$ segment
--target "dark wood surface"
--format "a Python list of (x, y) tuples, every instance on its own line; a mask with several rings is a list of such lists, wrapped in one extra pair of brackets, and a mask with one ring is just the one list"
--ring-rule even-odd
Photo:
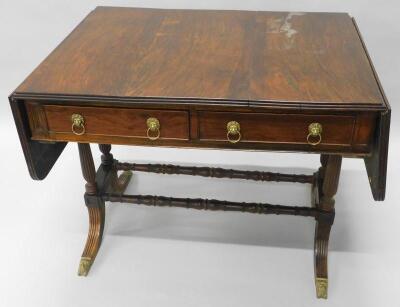
[(351, 17), (347, 14), (337, 13), (311, 13), (232, 11), (175, 10), (97, 7), (66, 39), (17, 89), (16, 93), (54, 94), (127, 97), (193, 98), (206, 99), (225, 99), (233, 101), (274, 101), (317, 104), (326, 103), (345, 105), (384, 105), (384, 101), (368, 59)]
[[(9, 100), (21, 145), (31, 178), (37, 180), (43, 180), (49, 173), (66, 146), (67, 142), (58, 142), (53, 144), (47, 143), (41, 143), (31, 139), (32, 135), (32, 131), (28, 117), (35, 117), (36, 112), (28, 113), (23, 102), (10, 97)], [(44, 124), (44, 123), (39, 121), (38, 123)]]
[(341, 169), (342, 157), (338, 155), (321, 155), (321, 167), (317, 173), (318, 197), (318, 202), (316, 202), (315, 207), (325, 212), (330, 218), (317, 218), (315, 230), (314, 245), (314, 267), (317, 297), (322, 298), (327, 298), (328, 276), (328, 247), (331, 228), (334, 221), (335, 213), (335, 201), (334, 197), (337, 191)]
[[(28, 101), (25, 106), (28, 110), (32, 139), (40, 141), (68, 141), (140, 145), (188, 147), (275, 150), (275, 149), (311, 152), (323, 152), (350, 153), (361, 156), (370, 153), (377, 117), (373, 112), (313, 112), (276, 110), (267, 112), (263, 109), (254, 108), (230, 107), (205, 109), (199, 106), (195, 109), (183, 105), (178, 108), (161, 109), (163, 105), (148, 104), (153, 108), (146, 108), (84, 107), (72, 105), (49, 105), (36, 102)], [(315, 146), (307, 143), (308, 127), (312, 122), (319, 122), (322, 126), (321, 143)], [(149, 140), (146, 134), (147, 130), (146, 121), (150, 116), (158, 119), (160, 123), (160, 138), (156, 140)], [(227, 124), (231, 121), (237, 121), (241, 127), (241, 138), (239, 142), (234, 144), (230, 143), (227, 137)], [(76, 136), (71, 129), (71, 114), (82, 114), (85, 120), (85, 134)]]
[(114, 166), (116, 170), (143, 172), (148, 172), (162, 174), (178, 174), (196, 176), (219, 178), (242, 179), (260, 181), (292, 182), (305, 183), (314, 183), (314, 177), (310, 175), (304, 175), (300, 174), (294, 175), (290, 175), (279, 173), (256, 171), (248, 171), (229, 169), (206, 167), (201, 167), (183, 166), (167, 164), (148, 164), (115, 162)]
[[(385, 194), (390, 108), (355, 22), (347, 13), (310, 13), (147, 9), (100, 7), (94, 10), (17, 89), (9, 98), (26, 159), (32, 178), (44, 179), (68, 142), (231, 149), (278, 150), (350, 155), (364, 158), (375, 200), (383, 200)], [(320, 122), (324, 128), (321, 144), (313, 146), (306, 143), (307, 127), (312, 122)], [(153, 141), (146, 138), (145, 118), (152, 115), (161, 121), (160, 139)], [(241, 125), (242, 139), (235, 145), (226, 140), (226, 125), (228, 120), (237, 120)], [(72, 113), (82, 113), (86, 120), (86, 134), (78, 136), (70, 131)]]
[[(321, 167), (312, 175), (299, 175), (252, 171), (244, 171), (229, 169), (170, 165), (123, 163), (116, 160), (112, 162), (111, 145), (101, 144), (99, 146), (103, 154), (102, 161), (97, 173), (98, 190), (97, 197), (100, 201), (132, 203), (149, 206), (176, 207), (203, 210), (217, 210), (261, 214), (293, 215), (298, 216), (308, 216), (316, 218), (315, 244), (314, 255), (316, 292), (318, 298), (327, 298), (328, 282), (328, 265), (327, 261), (330, 230), (335, 217), (334, 204), (334, 196), (337, 190), (341, 166), (342, 156), (338, 155), (321, 155)], [(124, 187), (131, 177), (133, 172), (151, 172), (170, 175), (174, 174), (210, 177), (270, 181), (280, 181), (312, 184), (312, 207), (275, 205), (267, 203), (258, 203), (227, 201), (213, 199), (193, 198), (180, 198), (155, 195), (134, 195), (124, 194), (125, 188), (119, 189), (121, 180)], [(95, 258), (86, 256), (83, 263), (91, 264), (83, 267), (82, 273), (87, 274)], [(117, 172), (121, 170), (125, 171), (117, 178)], [(89, 236), (87, 246), (94, 238)], [(94, 256), (101, 245), (97, 244)], [(85, 170), (87, 162), (81, 166)], [(80, 150), (82, 151), (84, 145), (80, 144)], [(92, 220), (99, 223), (102, 219)]]
[(327, 144), (333, 144), (347, 146), (352, 144), (355, 121), (355, 117), (351, 116), (329, 115), (276, 114), (266, 113), (212, 112), (199, 112), (199, 138), (202, 140), (210, 140), (226, 142), (227, 138), (226, 133), (226, 123), (232, 120), (238, 121), (241, 127), (242, 137), (240, 142), (253, 142), (307, 144), (308, 127), (311, 123), (316, 122), (321, 123), (324, 128), (323, 137), (320, 146)]
[(75, 107), (51, 106), (44, 107), (45, 116), (47, 119), (48, 131), (64, 134), (66, 133), (71, 134), (71, 114), (75, 113), (83, 115), (87, 124), (85, 125), (86, 129), (86, 135), (121, 136), (140, 138), (147, 138), (147, 131), (146, 120), (151, 117), (157, 118), (160, 122), (161, 127), (160, 132), (160, 138), (165, 139), (174, 139), (189, 140), (189, 113), (185, 111), (165, 110), (139, 109), (116, 108), (110, 109), (86, 107)]
[(99, 196), (98, 198), (99, 190), (98, 184), (96, 181), (96, 172), (90, 146), (89, 144), (83, 144), (79, 143), (78, 146), (80, 160), (81, 164), (82, 174), (86, 182), (85, 189), (86, 191), (85, 196), (85, 200), (89, 216), (89, 228), (87, 240), (82, 254), (78, 272), (79, 275), (86, 276), (98, 252), (102, 239), (105, 217), (105, 203)]

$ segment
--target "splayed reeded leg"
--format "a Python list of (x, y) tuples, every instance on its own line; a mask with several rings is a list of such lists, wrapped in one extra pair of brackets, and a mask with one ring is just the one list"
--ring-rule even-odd
[(81, 259), (78, 271), (78, 276), (87, 276), (88, 273), (94, 261), (99, 249), (101, 244), (103, 231), (104, 227), (104, 220), (105, 216), (104, 203), (100, 203), (98, 207), (88, 207), (89, 217), (89, 230), (87, 239), (85, 247), (81, 257)]
[(328, 247), (330, 232), (334, 219), (334, 203), (335, 205), (334, 196), (337, 191), (340, 173), (342, 157), (335, 155), (321, 155), (321, 168), (319, 169), (317, 181), (319, 193), (319, 200), (315, 204), (318, 208), (323, 210), (326, 214), (320, 215), (317, 219), (315, 231), (314, 252), (315, 276), (316, 293), (318, 298), (327, 298), (328, 284), (328, 269), (327, 265)]
[(89, 217), (89, 231), (85, 247), (81, 259), (78, 272), (78, 275), (86, 277), (93, 263), (99, 249), (101, 242), (103, 233), (105, 216), (105, 207), (104, 203), (98, 195), (98, 190), (96, 182), (96, 174), (92, 155), (90, 145), (79, 143), (78, 146), (82, 172), (83, 176), (87, 182), (85, 186), (86, 190), (85, 197), (85, 202), (88, 209)]

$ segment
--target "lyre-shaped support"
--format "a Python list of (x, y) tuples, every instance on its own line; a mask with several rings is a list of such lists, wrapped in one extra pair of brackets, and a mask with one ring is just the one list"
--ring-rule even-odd
[[(173, 206), (200, 209), (235, 211), (271, 214), (283, 214), (309, 216), (313, 216), (316, 220), (314, 253), (316, 293), (318, 298), (327, 298), (328, 282), (327, 257), (330, 232), (334, 219), (334, 196), (337, 190), (340, 173), (342, 157), (338, 155), (321, 155), (321, 166), (319, 170), (314, 176), (300, 175), (290, 175), (275, 173), (227, 170), (216, 168), (182, 167), (169, 165), (136, 164), (120, 163), (112, 158), (111, 145), (103, 144), (99, 145), (102, 154), (102, 163), (96, 175), (93, 159), (89, 144), (83, 144), (79, 143), (78, 146), (83, 176), (86, 181), (85, 201), (89, 214), (89, 230), (86, 245), (81, 258), (78, 274), (83, 276), (87, 275), (99, 250), (103, 234), (105, 214), (105, 201), (118, 202), (124, 202), (156, 206)], [(312, 183), (314, 194), (313, 202), (314, 208), (286, 206), (266, 204), (242, 203), (201, 199), (186, 199), (146, 195), (127, 195), (123, 194), (132, 176), (132, 170), (172, 174), (198, 175), (208, 177), (223, 177), (271, 181), (283, 181), (307, 183)], [(118, 177), (117, 170), (125, 171)]]

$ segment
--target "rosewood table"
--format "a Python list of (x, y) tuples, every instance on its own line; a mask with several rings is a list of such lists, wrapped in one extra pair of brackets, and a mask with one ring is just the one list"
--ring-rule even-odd
[[(86, 186), (84, 199), (89, 212), (90, 223), (87, 241), (79, 264), (79, 275), (87, 275), (99, 249), (103, 233), (106, 202), (121, 202), (157, 206), (174, 206), (188, 208), (245, 212), (261, 214), (283, 214), (313, 217), (316, 221), (314, 256), (315, 264), (315, 281), (317, 297), (326, 298), (328, 285), (327, 256), (329, 235), (334, 219), (334, 197), (338, 186), (342, 157), (364, 159), (373, 197), (378, 201), (384, 200), (385, 194), (390, 108), (354, 20), (346, 13), (319, 13), (150, 9), (98, 7), (88, 15), (9, 97), (18, 133), (31, 177), (40, 181), (47, 176), (68, 142), (78, 142), (79, 155)], [(245, 203), (210, 199), (178, 198), (148, 195), (125, 195), (124, 191), (133, 171), (268, 181), (280, 181), (309, 184), (312, 191), (311, 206), (285, 206), (266, 203)], [(312, 175), (297, 175), (255, 171), (244, 171), (216, 168), (150, 164), (121, 163), (111, 155), (111, 144), (300, 152), (320, 154), (321, 167)], [(102, 153), (102, 163), (96, 172), (89, 143), (97, 143)]]

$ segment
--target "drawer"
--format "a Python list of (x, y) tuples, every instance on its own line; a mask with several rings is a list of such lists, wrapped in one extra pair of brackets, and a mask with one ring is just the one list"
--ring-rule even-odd
[[(355, 117), (350, 115), (313, 115), (291, 114), (255, 113), (215, 112), (199, 112), (199, 140), (228, 142), (228, 136), (233, 143), (239, 139), (239, 133), (228, 134), (227, 126), (229, 122), (235, 121), (239, 124), (240, 131), (240, 143), (252, 142), (269, 143), (283, 143), (300, 144), (317, 143), (320, 141), (319, 145), (340, 145), (351, 146), (355, 122)], [(313, 123), (318, 123), (322, 131), (319, 135), (310, 135), (309, 126)]]
[[(145, 109), (117, 108), (99, 107), (85, 107), (67, 106), (45, 105), (43, 107), (45, 115), (47, 119), (47, 125), (49, 134), (67, 134), (75, 136), (78, 141), (80, 137), (85, 138), (92, 136), (111, 136), (143, 138), (153, 137), (151, 138), (185, 140), (189, 140), (189, 122), (188, 111)], [(75, 114), (83, 120), (83, 125), (78, 121), (75, 127), (72, 123), (72, 115)], [(153, 125), (151, 129), (149, 127), (148, 118), (153, 118)], [(154, 125), (154, 121), (158, 122), (158, 126)], [(71, 130), (75, 129), (75, 133)]]

